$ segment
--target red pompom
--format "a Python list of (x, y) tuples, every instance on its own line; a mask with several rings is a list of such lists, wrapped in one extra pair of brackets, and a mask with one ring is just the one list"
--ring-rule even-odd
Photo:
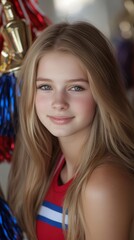
[(37, 1), (27, 0), (11, 0), (11, 1), (14, 6), (15, 11), (18, 16), (19, 17), (25, 19), (26, 19), (30, 26), (31, 26), (33, 35), (37, 35), (35, 34), (41, 31), (49, 25), (51, 24), (51, 22), (47, 16), (41, 11), (37, 3)]
[(6, 160), (6, 161), (10, 162), (12, 154), (14, 147), (14, 139), (6, 136), (0, 136), (0, 162), (2, 162)]
[(0, 53), (2, 51), (3, 47), (3, 38), (1, 34), (0, 36)]

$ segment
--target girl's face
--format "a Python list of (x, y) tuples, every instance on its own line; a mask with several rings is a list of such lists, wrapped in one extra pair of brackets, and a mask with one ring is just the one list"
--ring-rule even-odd
[(36, 103), (35, 101), (37, 115), (44, 126), (55, 136), (59, 138), (75, 135), (78, 137), (78, 133), (82, 137), (89, 132), (90, 126), (92, 122), (95, 112), (95, 108), (96, 104), (92, 96), (89, 84), (86, 73), (79, 59), (70, 53), (66, 53), (55, 51), (45, 54), (41, 59), (38, 66), (36, 86), (37, 86), (36, 97)]

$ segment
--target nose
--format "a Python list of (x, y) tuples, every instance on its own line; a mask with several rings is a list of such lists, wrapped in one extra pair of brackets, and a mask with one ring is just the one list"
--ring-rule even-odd
[(52, 107), (55, 109), (60, 110), (64, 110), (68, 109), (69, 103), (68, 105), (68, 100), (65, 92), (56, 92), (53, 97), (52, 103)]

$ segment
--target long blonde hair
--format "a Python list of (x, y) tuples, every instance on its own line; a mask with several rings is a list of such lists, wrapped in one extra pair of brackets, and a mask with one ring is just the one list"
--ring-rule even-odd
[(49, 185), (56, 163), (58, 154), (60, 154), (60, 148), (57, 139), (49, 133), (47, 129), (40, 122), (36, 114), (35, 108), (36, 80), (37, 70), (39, 61), (45, 53), (54, 50), (68, 52), (78, 57), (84, 65), (87, 71), (87, 76), (91, 75), (90, 82), (91, 90), (94, 98), (97, 104), (96, 114), (92, 126), (91, 133), (86, 145), (83, 149), (83, 156), (79, 163), (76, 177), (67, 192), (64, 205), (64, 209), (68, 209), (69, 224), (67, 234), (67, 240), (84, 240), (84, 221), (82, 209), (81, 195), (83, 187), (86, 183), (92, 171), (100, 164), (107, 160), (106, 155), (115, 156), (109, 160), (113, 159), (130, 171), (133, 175), (134, 171), (134, 115), (125, 95), (124, 89), (121, 83), (119, 70), (113, 52), (113, 48), (109, 42), (100, 31), (90, 24), (85, 22), (77, 22), (72, 24), (66, 23), (61, 23), (52, 25), (45, 29), (32, 45), (27, 54), (19, 76), (21, 92), (21, 96), (19, 101), (19, 127), (13, 156), (9, 182), (9, 202), (11, 207), (18, 219), (22, 227), (27, 234), (29, 239), (36, 240), (35, 225), (37, 212), (42, 202)]

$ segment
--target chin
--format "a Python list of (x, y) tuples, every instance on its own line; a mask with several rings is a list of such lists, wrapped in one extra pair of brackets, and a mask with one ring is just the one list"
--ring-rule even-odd
[(51, 132), (52, 135), (58, 138), (61, 137), (66, 137), (72, 135), (70, 134), (65, 133), (61, 132), (63, 133), (59, 132)]

